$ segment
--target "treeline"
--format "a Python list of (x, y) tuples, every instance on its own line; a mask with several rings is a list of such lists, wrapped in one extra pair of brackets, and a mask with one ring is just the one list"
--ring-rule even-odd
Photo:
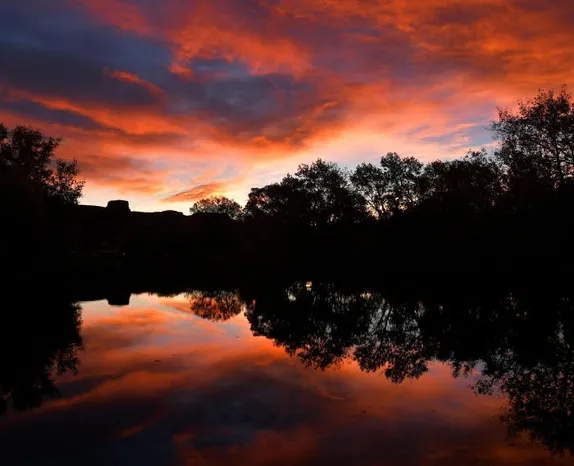
[(361, 163), (353, 172), (321, 160), (300, 167), (295, 174), (286, 176), (279, 182), (251, 190), (247, 204), (242, 208), (235, 202), (221, 197), (203, 200), (192, 206), (191, 213), (218, 213), (244, 222), (247, 231), (245, 245), (251, 257), (259, 257), (266, 263), (320, 264), (330, 269), (341, 265), (358, 267), (392, 267), (395, 272), (413, 273), (422, 266), (453, 271), (488, 266), (493, 274), (513, 264), (519, 268), (534, 262), (540, 265), (555, 265), (571, 256), (572, 218), (574, 203), (574, 100), (566, 90), (541, 92), (534, 98), (520, 103), (516, 112), (500, 108), (497, 120), (489, 127), (499, 145), (493, 152), (471, 151), (462, 159), (424, 163), (412, 157), (402, 158), (394, 152), (382, 157), (379, 164)]
[[(166, 265), (179, 270), (196, 268), (288, 271), (294, 275), (330, 273), (423, 277), (431, 273), (487, 272), (493, 275), (527, 267), (557, 267), (573, 256), (569, 243), (573, 233), (574, 167), (574, 99), (565, 89), (558, 91), (543, 91), (531, 100), (520, 102), (517, 111), (501, 109), (490, 129), (499, 145), (492, 152), (474, 151), (459, 159), (426, 163), (389, 152), (378, 164), (363, 163), (351, 171), (322, 160), (302, 166), (276, 183), (252, 189), (244, 208), (231, 199), (216, 197), (198, 201), (190, 210), (191, 216), (147, 216), (93, 213), (70, 207), (78, 203), (82, 187), (76, 164), (52, 160), (59, 141), (47, 138), (29, 128), (17, 128), (11, 133), (0, 126), (0, 174), (5, 214), (9, 221), (3, 235), (9, 251), (56, 250), (62, 255), (87, 257), (101, 252), (102, 246), (117, 251), (125, 263)], [(51, 234), (48, 248), (42, 234)]]

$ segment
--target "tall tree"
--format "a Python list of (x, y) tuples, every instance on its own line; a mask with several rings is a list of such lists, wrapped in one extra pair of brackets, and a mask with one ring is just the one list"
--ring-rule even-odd
[(351, 176), (351, 181), (355, 189), (365, 200), (372, 213), (379, 218), (385, 218), (411, 208), (418, 202), (417, 181), (423, 170), (423, 164), (413, 157), (401, 158), (397, 153), (389, 153), (381, 158), (380, 166), (364, 163), (359, 165)]
[(369, 211), (380, 219), (387, 217), (390, 213), (386, 201), (388, 182), (386, 175), (382, 168), (370, 163), (362, 163), (357, 166), (355, 170), (351, 175), (351, 181), (355, 190), (364, 198)]
[(55, 153), (60, 144), (61, 140), (50, 137), (45, 137), (40, 131), (27, 127), (19, 126), (9, 132), (7, 127), (0, 123), (0, 176), (6, 179), (19, 180), (22, 189), (49, 200), (64, 204), (76, 204), (81, 196), (84, 182), (78, 178), (79, 172), (77, 161), (68, 162), (55, 158)]
[(501, 144), (496, 156), (504, 165), (507, 171), (509, 184), (511, 188), (523, 179), (527, 179), (529, 183), (533, 181), (546, 181), (555, 186), (562, 184), (565, 180), (574, 176), (574, 100), (565, 87), (558, 91), (542, 91), (534, 98), (519, 102), (518, 110), (514, 112), (508, 108), (498, 110), (498, 120), (491, 125), (492, 131)]

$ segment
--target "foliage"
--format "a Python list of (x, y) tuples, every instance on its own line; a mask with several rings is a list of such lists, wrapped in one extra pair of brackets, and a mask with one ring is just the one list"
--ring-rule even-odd
[(218, 214), (225, 215), (234, 220), (242, 219), (243, 213), (241, 206), (235, 201), (223, 196), (213, 196), (197, 201), (190, 209), (190, 214)]
[(502, 192), (502, 171), (498, 164), (483, 151), (469, 152), (465, 158), (451, 161), (435, 161), (426, 165), (417, 182), (421, 200), (442, 210), (449, 210), (456, 213), (462, 210), (481, 212), (493, 206)]
[(559, 92), (550, 91), (542, 91), (534, 98), (524, 101), (520, 101), (516, 112), (506, 108), (498, 110), (498, 120), (492, 124), (491, 129), (500, 142), (500, 147), (496, 152), (496, 156), (505, 167), (508, 185), (512, 188), (525, 179), (529, 182), (545, 182), (557, 186), (563, 183), (574, 175), (574, 101), (571, 94), (563, 87)]
[(20, 189), (28, 191), (34, 195), (50, 201), (66, 205), (77, 204), (82, 192), (84, 182), (78, 178), (79, 172), (77, 161), (68, 162), (54, 157), (61, 140), (50, 137), (46, 137), (39, 131), (28, 127), (18, 126), (10, 132), (4, 125), (0, 124), (0, 171), (2, 178), (9, 177), (20, 181)]
[(325, 226), (343, 223), (355, 223), (365, 218), (366, 213), (364, 200), (352, 190), (346, 172), (333, 163), (319, 159), (310, 165), (302, 164), (294, 175), (288, 175), (279, 183), (272, 184), (261, 188), (252, 188), (246, 207), (247, 214), (253, 218), (264, 216), (275, 218), (281, 218), (285, 222), (302, 223), (311, 226)]
[(389, 153), (380, 159), (380, 167), (367, 163), (360, 164), (351, 175), (351, 181), (355, 189), (366, 201), (371, 211), (380, 219), (399, 213), (413, 207), (418, 201), (418, 181), (423, 169), (423, 163), (413, 157), (401, 158), (397, 153)]

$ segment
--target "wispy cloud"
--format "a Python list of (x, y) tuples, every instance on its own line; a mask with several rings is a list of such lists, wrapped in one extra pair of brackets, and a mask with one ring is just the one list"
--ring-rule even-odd
[(162, 202), (174, 203), (177, 202), (192, 202), (215, 195), (220, 195), (227, 185), (222, 182), (213, 182), (195, 186), (187, 190), (174, 194), (162, 199)]

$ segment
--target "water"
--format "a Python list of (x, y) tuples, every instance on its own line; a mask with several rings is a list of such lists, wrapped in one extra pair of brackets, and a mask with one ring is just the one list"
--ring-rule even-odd
[[(458, 465), (571, 464), (568, 449), (553, 448), (546, 432), (510, 428), (508, 419), (510, 396), (524, 400), (533, 394), (520, 392), (520, 397), (508, 387), (494, 385), (485, 396), (478, 393), (484, 384), (484, 364), (480, 361), (453, 378), (455, 361), (428, 357), (416, 338), (420, 331), (401, 318), (385, 328), (393, 339), (379, 368), (373, 356), (385, 343), (371, 340), (389, 314), (378, 304), (372, 307), (368, 319), (358, 318), (356, 301), (372, 303), (373, 297), (369, 292), (338, 300), (328, 297), (331, 308), (309, 293), (313, 284), (302, 284), (285, 293), (284, 303), (304, 303), (304, 315), (291, 308), (289, 322), (284, 322), (284, 314), (270, 315), (264, 296), (243, 301), (235, 292), (193, 292), (167, 297), (146, 294), (132, 295), (128, 306), (110, 306), (106, 300), (80, 302), (81, 309), (68, 309), (69, 332), (57, 340), (62, 324), (54, 328), (43, 322), (31, 333), (35, 340), (23, 343), (3, 358), (2, 386), (8, 404), (0, 420), (1, 465), (265, 465)], [(361, 323), (350, 324), (347, 308)], [(41, 355), (38, 339), (50, 347)], [(510, 386), (517, 380), (497, 378)], [(78, 325), (79, 335), (73, 335), (73, 321)], [(18, 359), (25, 367), (5, 362)], [(421, 310), (415, 310), (414, 316), (421, 321)]]

